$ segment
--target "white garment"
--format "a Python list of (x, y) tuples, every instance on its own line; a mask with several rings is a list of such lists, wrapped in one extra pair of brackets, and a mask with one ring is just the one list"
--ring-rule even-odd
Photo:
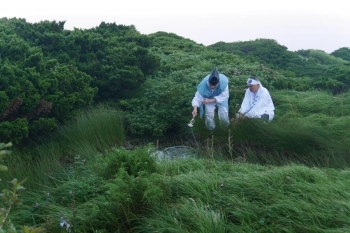
[[(205, 104), (205, 121), (207, 128), (211, 130), (215, 128), (216, 124), (215, 126), (214, 115), (216, 106), (218, 106), (218, 116), (220, 121), (229, 124), (230, 122), (229, 123), (228, 109), (225, 108), (227, 107), (222, 106), (221, 103), (229, 98), (229, 94), (228, 85), (223, 92), (219, 95), (214, 97), (217, 101), (214, 103)], [(192, 100), (192, 106), (196, 106), (199, 108), (202, 104), (204, 97), (197, 91), (195, 94), (194, 98)]]
[(269, 121), (271, 121), (274, 117), (274, 110), (275, 108), (271, 97), (269, 91), (260, 84), (260, 86), (257, 92), (252, 92), (248, 89), (246, 90), (244, 98), (242, 102), (241, 107), (238, 111), (243, 114), (249, 118), (261, 118), (261, 115), (266, 114), (270, 115), (269, 116)]

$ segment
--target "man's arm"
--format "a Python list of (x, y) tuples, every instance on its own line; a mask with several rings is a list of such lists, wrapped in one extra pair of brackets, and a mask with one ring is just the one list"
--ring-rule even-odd
[(197, 111), (198, 107), (200, 107), (204, 99), (202, 95), (197, 91), (195, 94), (195, 95), (192, 100), (192, 104), (193, 108), (192, 114), (193, 118), (197, 115)]
[(250, 94), (249, 90), (246, 90), (243, 101), (242, 102), (241, 106), (238, 112), (240, 113), (240, 117), (243, 118), (244, 114), (248, 112), (250, 109)]

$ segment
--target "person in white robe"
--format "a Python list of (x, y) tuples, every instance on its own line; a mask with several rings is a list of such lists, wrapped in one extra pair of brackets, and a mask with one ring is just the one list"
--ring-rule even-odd
[(201, 82), (197, 87), (197, 90), (192, 100), (192, 104), (193, 108), (192, 114), (193, 120), (197, 114), (197, 109), (200, 108), (200, 117), (202, 117), (205, 111), (205, 123), (208, 129), (212, 130), (216, 127), (214, 117), (216, 106), (218, 107), (218, 113), (219, 121), (227, 125), (230, 124), (228, 113), (228, 101), (229, 97), (228, 78), (223, 74), (219, 73), (217, 68), (214, 68), (211, 74), (207, 75)]
[(261, 83), (257, 77), (250, 77), (247, 81), (248, 88), (245, 93), (245, 95), (240, 108), (238, 112), (240, 119), (247, 118), (260, 118), (266, 121), (266, 122), (270, 122), (274, 117), (274, 112), (275, 108), (271, 96), (269, 92)]

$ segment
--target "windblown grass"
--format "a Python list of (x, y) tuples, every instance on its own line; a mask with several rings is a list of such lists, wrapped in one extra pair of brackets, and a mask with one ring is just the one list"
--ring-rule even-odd
[[(193, 135), (198, 143), (199, 153), (201, 157), (210, 158), (215, 154), (216, 159), (219, 157), (233, 160), (239, 157), (244, 159), (245, 162), (275, 165), (284, 165), (292, 163), (304, 164), (310, 166), (315, 166), (341, 168), (347, 167), (350, 163), (350, 159), (348, 155), (349, 145), (344, 143), (347, 139), (343, 137), (341, 132), (346, 130), (338, 126), (338, 128), (334, 127), (335, 123), (323, 126), (319, 123), (328, 118), (322, 115), (319, 121), (309, 122), (303, 118), (294, 118), (294, 120), (284, 121), (273, 121), (267, 124), (258, 119), (246, 119), (231, 124), (229, 128), (217, 127), (210, 136), (209, 132), (202, 128), (194, 128)], [(343, 124), (347, 124), (346, 119), (342, 118), (338, 122)]]
[(288, 164), (292, 162), (313, 166), (344, 168), (350, 165), (350, 159), (348, 155), (350, 132), (348, 129), (350, 125), (350, 120), (348, 115), (350, 115), (350, 94), (346, 93), (341, 95), (334, 96), (326, 92), (312, 91), (307, 92), (289, 91), (277, 91), (272, 94), (276, 108), (274, 120), (267, 124), (258, 119), (248, 119), (236, 121), (232, 121), (230, 127), (220, 127), (219, 121), (216, 128), (213, 132), (209, 132), (205, 127), (203, 119), (197, 119), (193, 128), (187, 130), (183, 135), (187, 134), (190, 142), (194, 141), (197, 148), (199, 148), (201, 156), (208, 158), (211, 156), (213, 151), (229, 159), (242, 158), (247, 162), (264, 164), (279, 165)]
[[(299, 97), (299, 93), (295, 93), (284, 103), (287, 110), (285, 114), (268, 124), (256, 119), (248, 119), (231, 124), (230, 127), (218, 127), (212, 132), (206, 131), (203, 121), (197, 120), (194, 129), (188, 129), (190, 140), (180, 141), (196, 148), (199, 158), (158, 161), (150, 155), (154, 148), (135, 148), (130, 151), (120, 148), (125, 139), (122, 122), (122, 114), (103, 107), (92, 110), (77, 117), (75, 121), (61, 127), (55, 136), (35, 147), (37, 156), (26, 160), (14, 160), (15, 173), (9, 173), (7, 177), (20, 177), (29, 176), (29, 187), (23, 207), (11, 213), (11, 220), (18, 225), (43, 225), (49, 232), (59, 232), (63, 229), (58, 227), (62, 217), (71, 223), (71, 231), (84, 232), (236, 232), (350, 232), (350, 177), (347, 139), (345, 138), (348, 119), (341, 110), (329, 115), (331, 108), (321, 107), (326, 113), (307, 112), (306, 105), (301, 103), (302, 99), (310, 96)], [(329, 96), (325, 95), (323, 100), (325, 104)]]
[[(114, 146), (120, 146), (124, 143), (125, 137), (123, 122), (123, 114), (119, 111), (114, 110), (102, 105), (91, 109), (76, 117), (74, 121), (68, 124), (59, 127), (57, 134), (57, 140), (64, 144), (68, 151), (74, 154), (89, 151), (93, 148), (97, 149), (99, 151), (103, 151)], [(83, 156), (89, 156), (94, 155), (84, 153)]]
[(350, 93), (346, 93), (339, 95), (334, 96), (334, 95), (325, 92), (317, 91), (300, 92), (296, 91), (289, 90), (289, 91), (284, 90), (281, 90), (273, 92), (273, 100), (275, 104), (276, 110), (276, 118), (277, 120), (287, 112), (292, 111), (299, 113), (305, 116), (312, 114), (322, 114), (330, 116), (339, 117), (346, 116), (350, 115)]
[[(348, 169), (343, 170), (312, 168), (295, 164), (281, 167), (203, 159), (181, 159), (158, 162), (150, 162), (149, 151), (151, 150), (147, 147), (130, 151), (117, 149), (93, 160), (80, 163), (75, 167), (55, 179), (55, 185), (46, 186), (39, 191), (31, 191), (26, 197), (25, 208), (16, 210), (11, 216), (12, 222), (33, 225), (33, 221), (38, 225), (43, 226), (52, 233), (61, 230), (58, 226), (62, 217), (72, 224), (70, 231), (85, 232), (200, 232), (206, 233), (221, 232), (346, 232), (350, 230), (350, 173)], [(113, 168), (108, 171), (109, 176), (105, 175), (106, 168)], [(127, 157), (129, 162), (125, 163)]]
[[(50, 141), (46, 143), (48, 144), (43, 144), (34, 148), (37, 150), (30, 151), (31, 155), (29, 154), (24, 155), (18, 152), (14, 152), (9, 160), (9, 172), (3, 173), (1, 178), (6, 181), (10, 181), (14, 178), (21, 180), (27, 179), (25, 183), (25, 188), (35, 190), (38, 188), (38, 184), (46, 184), (51, 182), (51, 178), (49, 177), (62, 170), (62, 165), (60, 162), (61, 154), (62, 156), (60, 147), (58, 143), (54, 141)], [(5, 188), (7, 184), (1, 183), (1, 188)]]
[[(59, 127), (57, 133), (46, 138), (39, 139), (33, 145), (31, 151), (16, 152), (12, 154), (8, 162), (9, 170), (2, 178), (5, 180), (12, 179), (15, 177), (19, 180), (28, 179), (25, 186), (29, 189), (37, 189), (38, 184), (47, 184), (52, 180), (49, 176), (55, 176), (65, 170), (66, 166), (74, 165), (77, 157), (86, 160), (93, 158), (100, 152), (110, 149), (115, 146), (121, 146), (125, 139), (123, 124), (123, 114), (119, 112), (101, 105), (95, 108), (93, 108), (78, 116), (71, 122)], [(0, 185), (6, 185), (1, 183)]]
[[(350, 209), (348, 187), (349, 183), (348, 179), (350, 174), (348, 170), (340, 171), (329, 169), (324, 170), (295, 165), (282, 167), (266, 167), (254, 165), (216, 162), (214, 167), (205, 169), (205, 176), (203, 170), (191, 171), (172, 177), (171, 185), (178, 187), (179, 180), (188, 185), (181, 185), (178, 191), (181, 198), (175, 198), (172, 202), (155, 206), (145, 215), (141, 217), (141, 225), (136, 228), (135, 232), (253, 232), (345, 232), (350, 230), (350, 218), (347, 213)], [(202, 160), (203, 166), (208, 162)]]

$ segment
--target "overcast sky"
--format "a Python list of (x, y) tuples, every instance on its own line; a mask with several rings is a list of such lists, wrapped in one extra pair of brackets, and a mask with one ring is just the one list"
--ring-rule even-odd
[(44, 20), (66, 21), (65, 29), (72, 30), (76, 28), (92, 28), (97, 26), (102, 22), (129, 25), (134, 25), (141, 34), (148, 34), (160, 31), (170, 32), (205, 45), (213, 44), (220, 41), (231, 42), (255, 40), (259, 38), (274, 39), (281, 45), (285, 46), (291, 51), (303, 49), (318, 49), (330, 53), (342, 47), (350, 47), (350, 15), (348, 11), (349, 7), (345, 6), (347, 0), (229, 0), (179, 0), (175, 1), (163, 0), (87, 0), (83, 1), (77, 0), (2, 0), (0, 10), (0, 18), (4, 17), (11, 18), (25, 18), (27, 22), (38, 22)]

